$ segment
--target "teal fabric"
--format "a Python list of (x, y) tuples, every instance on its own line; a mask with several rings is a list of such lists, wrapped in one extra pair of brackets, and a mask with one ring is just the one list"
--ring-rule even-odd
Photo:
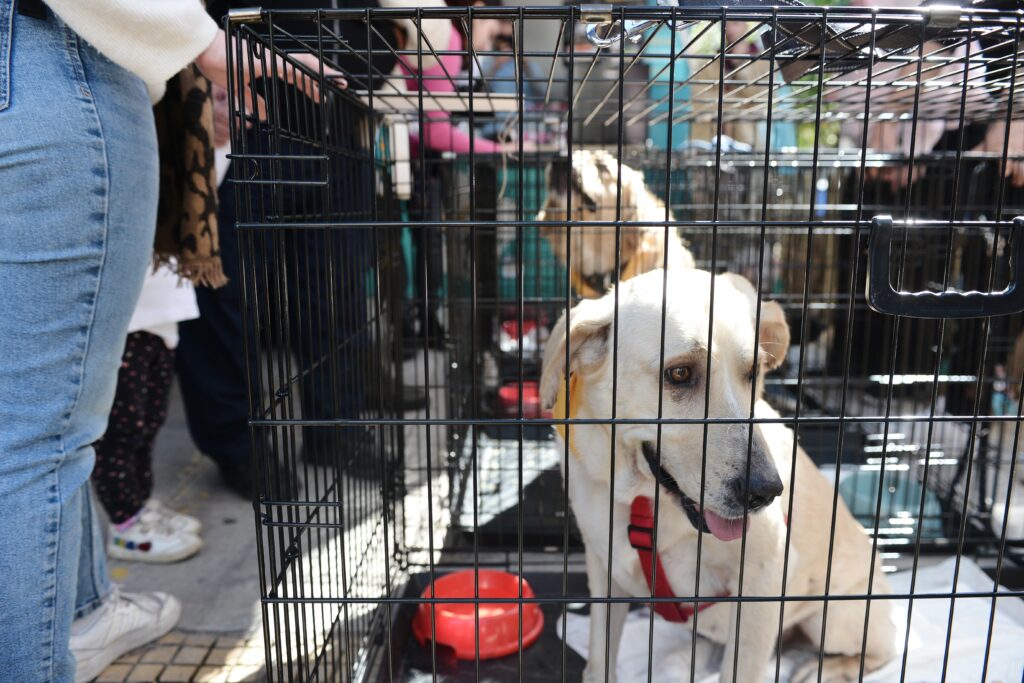
[[(548, 241), (541, 236), (537, 227), (528, 225), (522, 229), (523, 249), (523, 295), (525, 299), (564, 297), (566, 276), (565, 270), (558, 261)], [(502, 300), (518, 301), (517, 276), (518, 241), (514, 239), (500, 251), (499, 296)]]
[[(686, 169), (676, 167), (671, 170), (669, 186), (671, 190), (666, 202), (678, 218), (679, 210), (690, 203), (691, 197), (688, 191), (687, 174)], [(643, 167), (644, 181), (651, 192), (664, 201), (666, 174), (664, 157), (659, 161), (653, 161)]]
[[(771, 146), (774, 152), (786, 147), (796, 147), (798, 143), (797, 123), (790, 121), (773, 121), (772, 127)], [(788, 97), (790, 88), (787, 85), (778, 90), (776, 98), (783, 101)]]
[[(407, 283), (405, 295), (407, 299), (413, 299), (415, 295), (413, 284), (414, 278), (413, 249), (412, 236), (409, 228), (403, 228), (400, 237), (400, 245), (402, 250), (403, 260), (407, 276), (406, 281)], [(408, 210), (403, 201), (402, 218), (402, 222), (408, 222)]]
[[(685, 80), (690, 74), (686, 60), (676, 59), (674, 69), (670, 65), (669, 54), (681, 54), (686, 41), (686, 32), (675, 32), (665, 24), (656, 31), (645, 51), (650, 54), (662, 56), (645, 58), (650, 78), (654, 81), (648, 92), (648, 96), (651, 102), (658, 102), (663, 98), (667, 98), (655, 107), (649, 115), (651, 120), (663, 116), (659, 122), (648, 125), (648, 138), (656, 149), (668, 149), (670, 124), (668, 118), (670, 101), (667, 97), (670, 89), (670, 75), (676, 84)], [(674, 90), (673, 119), (686, 112), (689, 95), (689, 86), (676, 85)], [(680, 122), (671, 127), (672, 147), (676, 147), (689, 139), (690, 127), (689, 122)], [(658, 5), (654, 0), (648, 0), (647, 5)], [(673, 53), (673, 33), (675, 33), (675, 52)]]
[(881, 516), (883, 520), (903, 512), (909, 513), (912, 518), (916, 518), (921, 507), (921, 500), (924, 495), (923, 519), (918, 521), (922, 524), (921, 533), (923, 538), (935, 538), (943, 535), (941, 505), (932, 490), (923, 491), (920, 483), (901, 471), (886, 471), (884, 481), (880, 481), (880, 473), (876, 471), (858, 471), (843, 478), (839, 487), (839, 493), (854, 517), (867, 528), (873, 528), (875, 524), (875, 512), (878, 501), (878, 488), (882, 484)]
[[(521, 233), (523, 241), (523, 294), (526, 299), (564, 296), (565, 270), (558, 261), (548, 241), (541, 236), (538, 228), (534, 226), (524, 226)], [(523, 219), (530, 220), (539, 212), (545, 199), (545, 169), (535, 166), (522, 168)], [(502, 248), (499, 257), (499, 297), (504, 300), (516, 301), (518, 297), (517, 274), (518, 240), (514, 238)], [(498, 168), (498, 187), (504, 190), (501, 204), (514, 207), (518, 205), (520, 181), (518, 166), (511, 166), (507, 169)], [(500, 213), (499, 218), (503, 220), (514, 220), (514, 210)]]
[[(508, 168), (497, 168), (497, 186), (504, 189), (503, 198), (515, 208), (519, 195), (519, 179), (520, 167), (522, 171), (523, 205), (524, 218), (528, 219), (539, 212), (545, 197), (546, 188), (545, 179), (545, 168), (536, 166), (525, 166), (521, 167), (517, 164), (510, 164)], [(504, 218), (514, 218), (514, 216), (507, 216)]]

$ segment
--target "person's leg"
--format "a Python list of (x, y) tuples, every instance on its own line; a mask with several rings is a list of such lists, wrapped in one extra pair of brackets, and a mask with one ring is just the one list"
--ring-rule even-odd
[[(302, 368), (311, 370), (302, 383), (302, 407), (304, 418), (357, 418), (363, 405), (365, 390), (360, 364), (365, 361), (365, 352), (370, 340), (366, 326), (366, 293), (365, 282), (371, 259), (366, 229), (337, 230), (318, 248), (312, 241), (297, 247), (306, 265), (303, 277), (297, 278), (291, 294), (292, 301), (302, 303), (305, 310), (292, 309), (292, 338), (296, 343), (296, 351)], [(331, 453), (335, 429), (308, 428), (303, 430), (304, 453)], [(330, 253), (333, 267), (326, 269), (325, 253)], [(333, 272), (333, 280), (323, 276)]]
[(83, 540), (80, 547), (74, 618), (78, 619), (87, 616), (103, 603), (111, 591), (106, 562), (106, 552), (99, 514), (91, 487), (84, 485), (79, 496), (82, 519)]
[(216, 289), (202, 287), (195, 289), (201, 317), (179, 324), (180, 341), (176, 351), (176, 363), (189, 431), (198, 448), (217, 463), (229, 484), (248, 494), (250, 446), (246, 369), (243, 347), (243, 328), (241, 316), (241, 284), (238, 245), (235, 229), (235, 187), (226, 181), (220, 187), (218, 212), (221, 258), (228, 284)]
[[(325, 231), (293, 231), (283, 239), (285, 248), (277, 268), (288, 273), (287, 282), (289, 302), (288, 331), (292, 348), (304, 373), (300, 383), (302, 416), (309, 419), (358, 418), (364, 406), (365, 393), (363, 365), (370, 342), (367, 326), (366, 281), (374, 260), (368, 228), (341, 227)], [(340, 223), (372, 221), (375, 189), (372, 179), (372, 145), (360, 134), (362, 111), (341, 104), (331, 114), (340, 130), (349, 131), (335, 142), (350, 153), (333, 158), (330, 192), (311, 188), (290, 194), (278, 208), (281, 215), (301, 215), (313, 211)], [(304, 460), (320, 463), (349, 465), (354, 460), (364, 461), (370, 444), (365, 428), (347, 429), (307, 427), (302, 430)], [(288, 151), (307, 154), (316, 150), (298, 146)]]
[[(101, 553), (92, 564), (80, 561), (83, 549), (94, 550), (93, 525), (84, 515), (87, 481), (93, 465), (92, 443), (102, 435), (112, 400), (126, 330), (151, 253), (157, 194), (156, 138), (145, 84), (88, 47), (51, 15), (46, 21), (14, 14), (12, 33), (7, 17), (0, 17), (0, 43), (12, 38), (9, 108), (0, 111), (0, 185), (3, 189), (3, 238), (0, 242), (0, 279), (4, 284), (4, 324), (0, 326), (0, 513), (0, 599), (6, 620), (0, 636), (0, 659), (6, 681), (65, 683), (74, 679), (76, 665), (68, 647), (76, 601), (84, 613), (106, 590)], [(76, 596), (80, 568), (93, 589)], [(11, 2), (0, 2), (0, 15), (11, 9)]]
[(166, 422), (174, 369), (174, 351), (168, 348), (162, 337), (142, 331), (143, 349), (147, 364), (145, 371), (144, 414), (141, 430), (142, 437), (136, 453), (138, 494), (142, 505), (152, 496), (153, 486), (152, 465), (154, 444), (158, 434)]
[[(179, 519), (167, 509), (147, 503), (153, 488), (152, 466), (154, 441), (167, 416), (167, 399), (172, 379), (173, 357), (162, 338), (144, 330), (128, 335), (128, 345), (122, 365), (117, 396), (110, 426), (102, 444), (97, 449), (97, 470), (103, 461), (108, 443), (115, 442), (120, 445), (120, 470), (105, 472), (103, 479), (110, 484), (107, 505), (113, 525), (110, 530), (108, 552), (111, 557), (123, 560), (159, 563), (180, 561), (198, 552), (202, 544), (196, 534), (198, 522)], [(125, 418), (114, 428), (115, 413)], [(99, 484), (100, 477), (93, 478)]]
[(143, 503), (140, 519), (145, 523), (155, 519), (163, 530), (170, 529), (174, 535), (189, 534), (199, 537), (203, 525), (197, 518), (178, 512), (152, 497), (153, 491), (152, 467), (156, 437), (166, 422), (174, 376), (175, 362), (175, 350), (167, 346), (164, 338), (143, 332), (149, 349), (145, 398), (145, 423), (143, 427), (144, 437), (136, 455), (139, 496)]
[(114, 402), (109, 415), (107, 429), (103, 437), (94, 444), (96, 456), (92, 479), (96, 496), (113, 524), (119, 525), (128, 521), (139, 512), (149, 494), (142, 495), (142, 470), (146, 466), (139, 462), (138, 455), (144, 444), (143, 427), (148, 418), (144, 379), (147, 372), (148, 360), (141, 332), (128, 334), (117, 382)]
[[(440, 302), (443, 286), (443, 232), (438, 226), (411, 228), (414, 250), (413, 299), (409, 303), (410, 309), (415, 311), (419, 326), (416, 342), (421, 348), (426, 337), (428, 347), (444, 344), (444, 328), (440, 320)], [(442, 219), (442, 184), (436, 169), (429, 169), (420, 184), (412, 213), (414, 220), (435, 222)]]
[(426, 335), (430, 346), (439, 348), (443, 347), (445, 336), (445, 327), (441, 319), (442, 304), (445, 288), (443, 266), (444, 236), (442, 229), (435, 227), (427, 230), (424, 236), (424, 249), (425, 253), (428, 289), (428, 302), (425, 308), (426, 314), (422, 321)]
[(152, 491), (152, 451), (156, 435), (166, 419), (168, 395), (172, 379), (173, 357), (162, 338), (145, 331), (138, 331), (128, 335), (119, 373), (117, 390), (106, 433), (95, 445), (96, 463), (92, 478), (96, 491), (112, 523), (107, 552), (116, 559), (152, 562), (175, 562), (198, 552), (202, 543), (194, 536), (198, 523), (184, 520), (173, 523), (174, 515), (161, 507), (146, 506)]
[[(410, 227), (410, 232), (413, 261), (412, 274), (411, 299), (407, 302), (408, 311), (407, 316), (414, 325), (411, 330), (418, 346), (422, 347), (422, 338), (426, 333), (426, 313), (427, 307), (424, 303), (424, 283), (429, 274), (426, 268), (426, 227)], [(420, 203), (413, 212), (413, 220), (429, 220), (422, 207), (423, 198), (421, 196), (416, 201)]]

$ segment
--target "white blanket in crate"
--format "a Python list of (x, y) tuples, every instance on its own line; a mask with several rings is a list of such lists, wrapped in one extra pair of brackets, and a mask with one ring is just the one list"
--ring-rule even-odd
[[(949, 599), (928, 599), (914, 600), (906, 679), (906, 683), (930, 683), (942, 680), (942, 667), (950, 605)], [(977, 683), (985, 656), (991, 600), (987, 598), (960, 598), (956, 601), (946, 680), (950, 683)], [(992, 683), (1020, 683), (1024, 670), (1024, 602), (1015, 597), (998, 598), (986, 681)], [(689, 681), (691, 646), (691, 624), (672, 624), (655, 617), (654, 626), (654, 683)], [(635, 609), (628, 616), (621, 644), (617, 672), (620, 683), (647, 683), (649, 612)], [(919, 569), (915, 594), (949, 593), (953, 582), (954, 562), (952, 558), (936, 565)], [(715, 683), (723, 649), (701, 638), (697, 645), (696, 683)], [(965, 558), (961, 563), (956, 591), (963, 593), (992, 590), (992, 580), (973, 562)], [(585, 659), (587, 651), (589, 620), (585, 615), (570, 613), (567, 619), (567, 644)], [(787, 681), (796, 667), (814, 656), (810, 651), (793, 647), (784, 650), (780, 681)], [(898, 659), (863, 679), (878, 683), (899, 680), (901, 663)], [(894, 593), (909, 591), (910, 572), (901, 572), (888, 577)], [(907, 602), (896, 602), (897, 623), (906, 625)], [(774, 658), (765, 682), (774, 680)], [(898, 643), (902, 652), (902, 632)], [(561, 620), (557, 622), (561, 636)]]

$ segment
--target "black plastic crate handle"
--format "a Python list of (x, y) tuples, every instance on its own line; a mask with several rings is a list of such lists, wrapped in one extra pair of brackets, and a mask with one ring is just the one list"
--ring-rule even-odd
[(891, 216), (877, 216), (872, 221), (868, 253), (869, 260), (866, 292), (868, 303), (872, 310), (887, 315), (933, 319), (959, 319), (1005, 315), (1024, 312), (1024, 288), (1020, 281), (1024, 274), (1024, 216), (1013, 219), (1009, 243), (1011, 251), (1010, 280), (1006, 288), (1000, 292), (956, 291), (935, 292), (929, 291), (913, 292), (897, 291), (892, 287), (890, 275), (893, 223)]

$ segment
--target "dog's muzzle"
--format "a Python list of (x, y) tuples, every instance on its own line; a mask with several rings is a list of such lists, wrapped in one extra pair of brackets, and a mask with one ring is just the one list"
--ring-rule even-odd
[(657, 452), (654, 445), (648, 442), (642, 442), (642, 452), (653, 476), (677, 501), (686, 514), (688, 519), (695, 529), (704, 533), (711, 533), (698, 503), (689, 497), (683, 492), (674, 478), (659, 464)]
[(601, 273), (594, 273), (587, 275), (580, 274), (580, 281), (593, 292), (597, 293), (601, 295), (609, 290), (613, 285), (617, 284), (617, 272), (613, 271)]
[[(773, 466), (751, 466), (749, 476), (738, 477), (729, 483), (728, 487), (737, 508), (733, 516), (726, 518), (710, 510), (703, 509), (701, 505), (683, 492), (674, 478), (660, 465), (655, 445), (645, 441), (642, 445), (642, 452), (653, 476), (676, 499), (694, 528), (705, 533), (711, 533), (722, 540), (729, 540), (738, 537), (740, 528), (749, 524), (748, 514), (752, 514), (770, 505), (783, 491), (783, 483)], [(714, 524), (709, 526), (708, 515)]]

